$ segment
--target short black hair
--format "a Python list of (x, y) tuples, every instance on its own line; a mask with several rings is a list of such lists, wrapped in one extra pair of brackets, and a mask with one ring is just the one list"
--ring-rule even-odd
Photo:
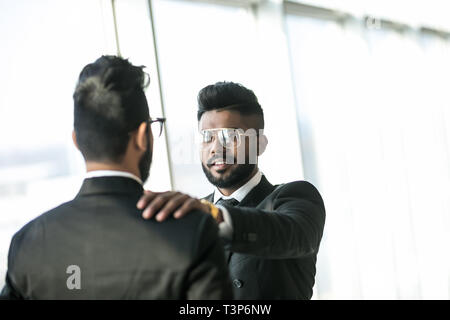
[(149, 112), (144, 90), (149, 81), (148, 75), (143, 70), (144, 66), (133, 66), (128, 60), (114, 56), (102, 56), (94, 62), (85, 66), (81, 72), (73, 95), (74, 103), (74, 128), (77, 138), (78, 147), (86, 160), (105, 162), (118, 162), (123, 158), (130, 138), (129, 133), (138, 128), (139, 124), (149, 119)]
[(213, 110), (228, 109), (236, 111), (243, 115), (260, 115), (259, 128), (254, 129), (264, 129), (264, 116), (262, 108), (256, 96), (253, 91), (238, 83), (230, 82), (218, 82), (207, 86), (200, 90), (197, 98), (198, 102), (198, 108), (197, 117), (199, 122), (205, 112)]

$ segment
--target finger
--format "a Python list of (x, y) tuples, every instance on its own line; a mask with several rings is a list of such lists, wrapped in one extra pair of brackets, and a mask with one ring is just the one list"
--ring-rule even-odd
[(137, 203), (137, 208), (140, 209), (144, 209), (146, 205), (152, 201), (159, 193), (151, 192), (153, 191), (146, 190)]
[(143, 218), (148, 219), (152, 218), (155, 213), (158, 212), (161, 207), (168, 201), (169, 201), (175, 192), (167, 192), (160, 194), (153, 198), (153, 199), (147, 206), (144, 210), (142, 214)]
[(163, 221), (168, 217), (174, 213), (174, 211), (190, 198), (189, 196), (181, 193), (173, 197), (165, 204), (163, 208), (159, 210), (159, 212), (155, 218), (159, 221)]
[(199, 202), (197, 199), (191, 198), (188, 201), (184, 202), (184, 203), (174, 214), (174, 218), (178, 219), (183, 217), (190, 211), (196, 208), (197, 208)]

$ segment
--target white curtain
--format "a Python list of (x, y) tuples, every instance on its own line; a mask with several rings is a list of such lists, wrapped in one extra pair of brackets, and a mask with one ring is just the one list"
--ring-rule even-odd
[(287, 14), (286, 25), (289, 41), (304, 165), (305, 178), (313, 182), (323, 195), (327, 212), (325, 231), (318, 262), (318, 270), (315, 299), (449, 299), (449, 282), (450, 148), (450, 41), (438, 36), (414, 31), (395, 31), (382, 26), (368, 27), (363, 22), (351, 20), (342, 24), (332, 20), (314, 19), (295, 14)]

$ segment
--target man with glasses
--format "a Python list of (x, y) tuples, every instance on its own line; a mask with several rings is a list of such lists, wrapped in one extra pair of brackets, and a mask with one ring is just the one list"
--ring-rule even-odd
[[(325, 221), (325, 210), (323, 201), (319, 193), (313, 185), (305, 181), (296, 181), (276, 186), (272, 185), (258, 168), (258, 157), (265, 151), (268, 141), (264, 133), (264, 118), (263, 111), (254, 93), (241, 85), (230, 82), (220, 82), (202, 89), (198, 96), (198, 122), (201, 139), (201, 158), (203, 170), (210, 183), (215, 186), (215, 191), (204, 199), (199, 200), (178, 192), (154, 193), (147, 191), (145, 195), (138, 203), (138, 207), (145, 208), (143, 215), (146, 220), (155, 216), (158, 221), (162, 221), (172, 214), (176, 219), (185, 216), (187, 212), (195, 208), (211, 214), (218, 222), (220, 235), (225, 244), (226, 257), (232, 280), (235, 297), (239, 299), (311, 299), (316, 269), (315, 265)], [(280, 156), (280, 162), (273, 165), (290, 165), (288, 160)], [(289, 147), (287, 138), (284, 142)]]
[(143, 192), (143, 184), (148, 177), (152, 157), (153, 139), (162, 133), (163, 118), (150, 119), (147, 102), (144, 92), (146, 76), (141, 67), (133, 66), (126, 60), (111, 56), (104, 56), (82, 69), (74, 95), (74, 123), (73, 140), (86, 161), (87, 174), (79, 192), (73, 200), (47, 212), (30, 222), (14, 235), (10, 246), (6, 284), (1, 294), (2, 298), (43, 299), (232, 299), (232, 290), (216, 223), (210, 215), (194, 210), (183, 220), (169, 220), (164, 223), (143, 220), (136, 204)]

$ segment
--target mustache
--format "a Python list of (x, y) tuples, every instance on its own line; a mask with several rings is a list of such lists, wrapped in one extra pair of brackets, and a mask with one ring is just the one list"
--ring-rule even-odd
[(212, 166), (212, 164), (218, 160), (222, 161), (227, 164), (234, 164), (235, 162), (235, 157), (233, 156), (229, 156), (227, 157), (223, 154), (218, 154), (220, 155), (216, 155), (207, 160), (207, 166)]
[(217, 155), (219, 156), (214, 156), (207, 160), (207, 165), (209, 166), (211, 165), (217, 160), (225, 161), (225, 157), (222, 155)]

